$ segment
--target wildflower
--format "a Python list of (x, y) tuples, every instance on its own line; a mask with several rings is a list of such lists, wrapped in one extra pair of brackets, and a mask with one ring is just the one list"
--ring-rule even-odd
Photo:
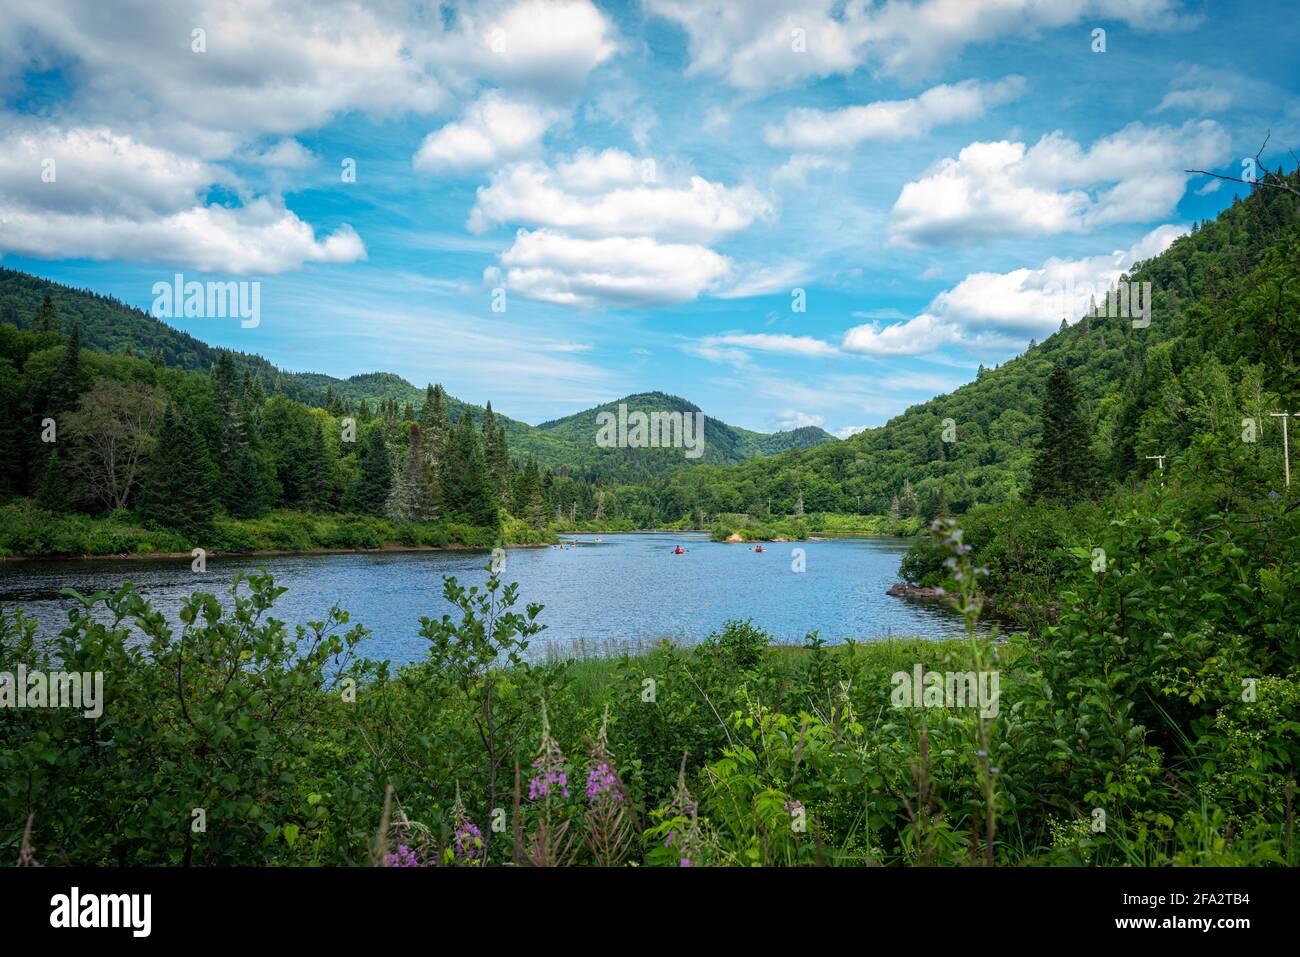
[(384, 867), (419, 867), (423, 865), (413, 850), (406, 845), (399, 845), (394, 853), (386, 854), (383, 859)]
[(614, 801), (622, 801), (623, 797), (618, 781), (608, 762), (601, 762), (589, 772), (586, 793), (589, 803), (594, 803), (603, 794), (608, 794)]
[(453, 834), (452, 861), (457, 864), (473, 864), (480, 863), (484, 853), (485, 847), (480, 829), (471, 821), (462, 800), (459, 785), (457, 781), (456, 798), (451, 810), (451, 815), (455, 829)]
[(529, 789), (529, 800), (536, 800), (549, 796), (553, 789), (557, 790), (566, 798), (570, 797), (565, 759), (559, 745), (551, 735), (544, 701), (542, 707), (542, 740), (537, 759), (532, 763), (536, 775), (531, 779)]

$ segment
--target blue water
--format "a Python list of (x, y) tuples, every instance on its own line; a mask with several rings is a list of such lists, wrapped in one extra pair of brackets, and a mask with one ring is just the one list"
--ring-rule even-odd
[[(960, 634), (963, 622), (942, 609), (886, 596), (908, 542), (883, 538), (767, 544), (760, 555), (750, 545), (713, 543), (700, 533), (580, 535), (576, 546), (508, 549), (503, 578), (520, 583), (520, 608), (530, 601), (546, 606), (539, 619), (549, 627), (534, 640), (534, 652), (593, 654), (614, 652), (668, 638), (688, 643), (700, 640), (731, 618), (750, 618), (780, 641), (797, 642), (815, 628), (830, 642), (916, 636), (936, 638)], [(319, 619), (336, 603), (373, 632), (360, 651), (367, 656), (405, 662), (422, 656), (426, 642), (418, 636), (420, 616), (440, 617), (452, 609), (442, 598), (442, 576), (451, 574), (467, 585), (485, 580), (486, 553), (457, 552), (363, 553), (208, 559), (206, 574), (192, 573), (189, 559), (25, 562), (0, 564), (0, 603), (17, 606), (40, 619), (42, 634), (53, 634), (66, 624), (68, 601), (57, 594), (65, 586), (85, 594), (131, 582), (175, 623), (181, 599), (198, 589), (223, 595), (236, 574), (265, 566), (288, 591), (277, 601), (273, 616), (291, 625)], [(804, 549), (806, 571), (792, 571), (794, 549)], [(686, 554), (672, 553), (680, 543)]]

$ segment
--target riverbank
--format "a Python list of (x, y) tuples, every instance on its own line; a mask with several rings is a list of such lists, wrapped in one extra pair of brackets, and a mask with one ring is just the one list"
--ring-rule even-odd
[(190, 558), (195, 548), (203, 548), (208, 556), (242, 556), (454, 550), (489, 550), (501, 543), (506, 547), (543, 546), (559, 542), (552, 530), (536, 530), (521, 521), (508, 518), (500, 528), (485, 528), (452, 521), (400, 523), (369, 515), (277, 511), (251, 520), (217, 516), (207, 534), (192, 537), (170, 529), (144, 525), (130, 512), (115, 512), (105, 516), (58, 513), (22, 500), (0, 506), (0, 561), (63, 559), (141, 559)]

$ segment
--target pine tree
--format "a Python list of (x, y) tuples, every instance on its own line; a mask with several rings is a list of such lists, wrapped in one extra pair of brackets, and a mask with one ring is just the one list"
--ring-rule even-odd
[(330, 459), (327, 449), (323, 424), (318, 424), (313, 431), (306, 450), (304, 474), (304, 504), (313, 511), (323, 511), (329, 506), (332, 489), (330, 478), (332, 473)]
[(896, 523), (900, 521), (901, 515), (901, 508), (898, 496), (894, 495), (892, 499), (888, 517), (891, 523)]
[(495, 490), (490, 481), (470, 411), (467, 406), (462, 411), (447, 449), (446, 458), (440, 471), (440, 477), (445, 511), (470, 524), (485, 527), (495, 527), (499, 522), (499, 512)]
[(1032, 468), (1028, 494), (1031, 499), (1061, 502), (1069, 502), (1091, 495), (1095, 477), (1095, 467), (1090, 450), (1091, 438), (1087, 423), (1079, 409), (1072, 378), (1065, 365), (1057, 363), (1048, 376), (1042, 410), (1042, 434)]
[(64, 472), (58, 448), (56, 444), (47, 457), (43, 467), (37, 489), (36, 500), (42, 507), (52, 511), (65, 511), (70, 507), (72, 496), (72, 487)]
[(375, 516), (382, 516), (393, 482), (393, 469), (382, 426), (370, 429), (367, 443), (360, 458), (360, 474), (349, 491), (344, 505), (347, 510)]
[(423, 522), (432, 521), (436, 516), (436, 501), (427, 480), (421, 434), (418, 425), (412, 424), (410, 428), (410, 445), (385, 506), (385, 514), (394, 521), (406, 521)]
[(547, 525), (538, 466), (534, 458), (530, 455), (526, 465), (520, 473), (515, 494), (513, 513), (525, 521), (535, 530), (542, 530)]
[(39, 333), (46, 332), (57, 332), (62, 331), (62, 325), (56, 308), (53, 303), (50, 295), (46, 294), (40, 307), (32, 322), (32, 330)]
[(196, 542), (211, 531), (211, 520), (217, 509), (216, 483), (217, 475), (206, 446), (187, 409), (169, 406), (164, 410), (154, 448), (142, 471), (139, 511), (147, 519), (189, 535)]
[(494, 496), (501, 507), (505, 507), (508, 497), (510, 464), (507, 444), (503, 426), (498, 426), (489, 400), (481, 424), (482, 443), (485, 465)]
[(903, 483), (901, 506), (903, 517), (913, 517), (917, 514), (918, 508), (917, 500), (914, 492), (909, 480), (905, 477)]
[(82, 374), (80, 356), (80, 336), (79, 323), (74, 323), (72, 329), (52, 378), (50, 403), (51, 411), (56, 413), (70, 410), (76, 407), (78, 398), (82, 391)]

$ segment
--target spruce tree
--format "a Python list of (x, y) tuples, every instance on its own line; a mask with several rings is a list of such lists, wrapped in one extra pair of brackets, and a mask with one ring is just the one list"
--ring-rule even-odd
[(530, 456), (520, 475), (515, 493), (514, 514), (528, 523), (533, 529), (542, 530), (546, 525), (546, 515), (542, 496), (541, 483), (538, 467), (534, 458)]
[(446, 458), (439, 473), (446, 512), (470, 524), (485, 527), (494, 527), (500, 522), (496, 493), (490, 481), (469, 408), (464, 407), (447, 448)]
[(56, 413), (74, 409), (82, 390), (82, 374), (80, 358), (80, 338), (79, 323), (74, 323), (72, 329), (52, 378), (50, 403), (51, 411)]
[(71, 503), (72, 495), (72, 486), (64, 471), (59, 450), (56, 444), (46, 458), (39, 480), (36, 497), (37, 501), (42, 507), (56, 512), (67, 510)]
[(55, 332), (62, 331), (62, 325), (56, 308), (52, 301), (51, 296), (46, 294), (40, 307), (32, 322), (32, 330), (36, 332)]
[(347, 510), (369, 515), (382, 516), (393, 482), (393, 472), (390, 457), (382, 427), (373, 427), (369, 433), (369, 437), (360, 457), (360, 474), (349, 491), (345, 505)]
[(1064, 364), (1056, 363), (1048, 377), (1042, 409), (1042, 433), (1032, 468), (1028, 494), (1031, 499), (1067, 503), (1090, 495), (1094, 486), (1095, 468), (1090, 449), (1091, 438), (1088, 425), (1079, 409), (1072, 377)]
[(332, 472), (329, 454), (327, 450), (323, 425), (317, 424), (313, 430), (305, 452), (304, 485), (304, 504), (313, 511), (323, 511), (329, 506), (332, 487), (330, 480)]
[(429, 484), (422, 446), (422, 434), (418, 425), (412, 424), (410, 428), (410, 445), (385, 506), (385, 514), (394, 521), (428, 522), (436, 518), (436, 503), (433, 491)]
[(498, 425), (489, 400), (481, 424), (483, 453), (488, 476), (495, 498), (501, 507), (505, 507), (508, 498), (509, 482), (509, 458), (504, 426)]
[(210, 532), (212, 519), (217, 509), (216, 483), (217, 475), (206, 446), (187, 409), (168, 405), (162, 416), (155, 445), (142, 471), (139, 511), (145, 518), (187, 534), (194, 543)]

